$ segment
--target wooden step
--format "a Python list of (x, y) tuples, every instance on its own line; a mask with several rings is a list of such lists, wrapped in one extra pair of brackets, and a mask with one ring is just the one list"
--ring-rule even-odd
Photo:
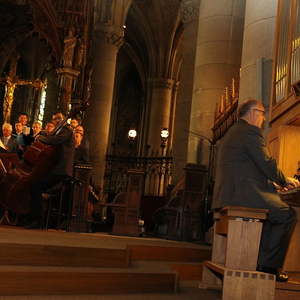
[(29, 295), (71, 295), (94, 294), (111, 294), (134, 293), (175, 292), (177, 288), (177, 281), (176, 274), (168, 273), (152, 273), (109, 271), (96, 271), (74, 270), (41, 270), (41, 268), (35, 269), (17, 270), (4, 270), (2, 266), (0, 273), (0, 296), (6, 296)]
[(202, 263), (174, 263), (170, 265), (171, 270), (177, 273), (180, 281), (201, 281), (202, 279), (202, 274), (203, 268)]
[(82, 266), (87, 267), (91, 266), (94, 267), (128, 267), (130, 263), (130, 259), (129, 250), (125, 249), (115, 249), (83, 247), (58, 246), (50, 245), (24, 244), (1, 243), (0, 252), (0, 265), (21, 265), (44, 266), (69, 266), (78, 267)]
[(285, 283), (283, 283), (277, 282), (276, 285), (275, 296), (275, 300), (299, 300), (300, 298), (300, 281), (289, 281)]
[(151, 261), (169, 261), (192, 262), (201, 262), (210, 259), (211, 255), (211, 249), (208, 247), (199, 248), (177, 247), (163, 247), (159, 246), (137, 245), (128, 245), (126, 249), (129, 249), (131, 253), (131, 260), (134, 261), (140, 260)]

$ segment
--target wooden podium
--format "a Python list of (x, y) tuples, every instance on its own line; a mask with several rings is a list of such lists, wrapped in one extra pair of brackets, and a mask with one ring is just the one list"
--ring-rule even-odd
[(142, 195), (144, 180), (144, 172), (139, 170), (134, 169), (130, 169), (127, 173), (128, 178), (127, 191), (117, 194), (112, 203), (104, 203), (100, 206), (107, 207), (111, 207), (114, 215), (114, 222), (112, 232), (112, 234), (120, 235), (137, 236), (141, 235), (141, 230), (139, 225), (141, 196)]

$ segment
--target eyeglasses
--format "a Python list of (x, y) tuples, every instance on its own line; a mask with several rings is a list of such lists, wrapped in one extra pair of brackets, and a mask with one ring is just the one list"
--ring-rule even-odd
[(256, 108), (252, 108), (252, 110), (258, 111), (263, 113), (264, 114), (265, 114), (265, 110), (260, 109)]

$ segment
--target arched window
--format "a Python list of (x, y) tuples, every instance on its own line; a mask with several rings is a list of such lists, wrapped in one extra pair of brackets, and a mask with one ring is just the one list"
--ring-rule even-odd
[(45, 108), (46, 103), (47, 87), (47, 80), (46, 83), (44, 87), (42, 89), (40, 95), (40, 100), (39, 104), (40, 102), (38, 117), (38, 122), (39, 120), (42, 124), (44, 118)]

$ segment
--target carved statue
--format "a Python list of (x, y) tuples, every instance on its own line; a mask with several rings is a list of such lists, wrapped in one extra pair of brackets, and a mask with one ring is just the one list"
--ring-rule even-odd
[(112, 7), (113, 1), (109, 0), (105, 0), (101, 2), (100, 18), (100, 22), (105, 24), (110, 22), (112, 20), (113, 10), (112, 12)]
[(83, 39), (78, 39), (78, 43), (76, 51), (75, 62), (75, 67), (78, 68), (83, 67), (82, 65), (84, 61), (85, 49), (85, 45)]
[(73, 64), (74, 50), (76, 46), (77, 41), (77, 37), (75, 35), (75, 29), (72, 27), (70, 27), (68, 34), (65, 38), (64, 41), (63, 61), (63, 65), (66, 67), (72, 67)]

